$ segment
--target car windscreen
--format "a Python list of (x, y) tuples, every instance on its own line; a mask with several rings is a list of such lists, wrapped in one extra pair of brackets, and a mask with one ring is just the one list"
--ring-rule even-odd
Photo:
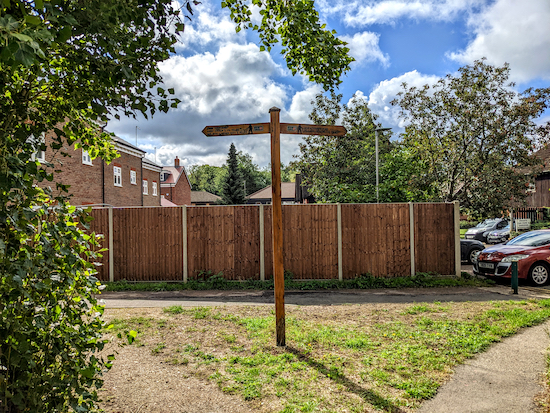
[(476, 225), (475, 229), (476, 228), (481, 228), (492, 227), (496, 221), (497, 220), (486, 220)]
[(533, 231), (520, 235), (510, 241), (509, 241), (507, 245), (526, 246), (536, 247), (545, 245), (550, 244), (550, 231)]

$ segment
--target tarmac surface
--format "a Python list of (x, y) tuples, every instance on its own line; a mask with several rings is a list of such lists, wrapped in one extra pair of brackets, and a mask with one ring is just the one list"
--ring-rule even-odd
[[(525, 329), (518, 334), (492, 346), (489, 350), (457, 367), (450, 381), (441, 387), (434, 398), (425, 402), (418, 411), (422, 413), (518, 413), (537, 412), (535, 397), (543, 391), (544, 376), (547, 369), (546, 357), (549, 344), (550, 320), (541, 325)], [(493, 301), (498, 300), (524, 300), (534, 298), (550, 298), (550, 289), (520, 286), (518, 295), (513, 295), (510, 286), (498, 285), (490, 287), (458, 287), (402, 289), (285, 291), (285, 305), (291, 306), (360, 304), (379, 303)], [(165, 307), (173, 305), (192, 306), (255, 305), (274, 305), (274, 291), (175, 291), (171, 292), (104, 292), (98, 298), (104, 300), (106, 308), (132, 308)]]

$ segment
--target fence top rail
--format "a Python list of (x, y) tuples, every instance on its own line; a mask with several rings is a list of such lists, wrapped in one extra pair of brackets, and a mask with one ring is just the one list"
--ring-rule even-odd
[[(90, 207), (95, 210), (110, 209), (110, 208), (117, 209), (145, 209), (166, 208), (170, 209), (186, 207), (189, 208), (201, 208), (224, 207), (247, 207), (270, 206), (272, 204), (262, 204), (258, 203), (256, 204), (247, 204), (225, 205), (189, 205), (167, 206), (160, 206), (156, 205), (152, 206), (115, 206), (107, 204), (80, 205), (75, 207), (80, 208), (88, 208)], [(394, 202), (390, 203), (321, 203), (299, 204), (283, 204), (283, 207), (288, 206), (306, 207), (311, 206), (326, 206), (349, 205), (386, 205), (397, 206), (401, 205), (405, 206), (410, 204), (415, 205), (452, 205), (454, 202)]]

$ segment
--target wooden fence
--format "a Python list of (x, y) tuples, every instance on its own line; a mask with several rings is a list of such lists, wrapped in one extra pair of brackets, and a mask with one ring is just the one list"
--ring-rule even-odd
[[(298, 279), (349, 279), (368, 272), (375, 276), (406, 276), (419, 272), (434, 272), (447, 275), (460, 273), (458, 226), (458, 204), (423, 203), (419, 204), (329, 204), (283, 205), (284, 267)], [(232, 280), (269, 279), (273, 276), (272, 261), (271, 208), (268, 204), (240, 206), (144, 207), (136, 208), (101, 208), (92, 210), (91, 230), (104, 235), (104, 246), (110, 249), (104, 253), (99, 272), (100, 280), (157, 281), (187, 281), (207, 271), (222, 272), (224, 277)]]

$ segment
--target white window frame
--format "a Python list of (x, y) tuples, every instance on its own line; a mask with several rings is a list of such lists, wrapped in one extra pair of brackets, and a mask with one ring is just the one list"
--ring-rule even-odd
[(143, 193), (144, 195), (148, 195), (148, 182), (145, 178), (143, 181)]
[(93, 163), (91, 157), (87, 151), (83, 149), (82, 150), (82, 162), (84, 165), (88, 165), (93, 166)]
[(135, 170), (131, 170), (130, 173), (130, 183), (133, 185), (137, 185), (137, 172)]
[(153, 181), (152, 184), (152, 194), (153, 196), (157, 196), (157, 182)]
[(122, 187), (122, 168), (117, 166), (113, 166), (114, 182), (114, 186)]

